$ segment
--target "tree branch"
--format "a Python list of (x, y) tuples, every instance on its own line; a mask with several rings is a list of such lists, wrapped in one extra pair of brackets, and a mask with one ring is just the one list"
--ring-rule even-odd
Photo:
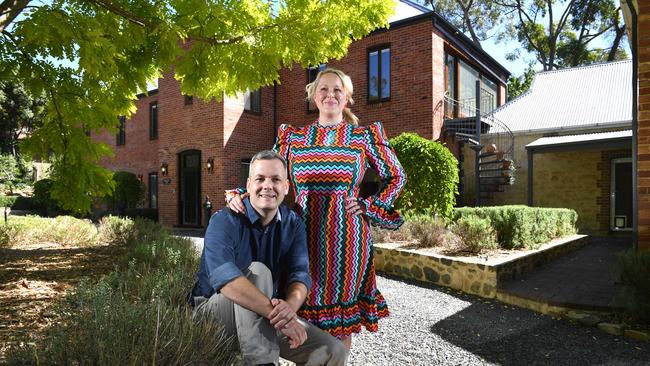
[(17, 16), (23, 11), (28, 4), (30, 0), (5, 0), (0, 3), (0, 31), (4, 31), (5, 28), (14, 21)]
[(153, 24), (148, 20), (144, 18), (138, 16), (114, 3), (107, 0), (85, 0), (113, 13), (122, 17), (132, 23), (141, 27), (150, 28)]

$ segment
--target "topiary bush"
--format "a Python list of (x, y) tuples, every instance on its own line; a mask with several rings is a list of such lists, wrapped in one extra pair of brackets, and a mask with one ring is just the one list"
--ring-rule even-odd
[(403, 133), (390, 140), (398, 158), (408, 175), (408, 182), (396, 205), (398, 209), (435, 215), (446, 220), (452, 218), (455, 201), (455, 197), (458, 193), (458, 161), (444, 144), (426, 139), (414, 133)]
[(489, 219), (491, 225), (496, 232), (499, 246), (506, 249), (526, 248), (531, 249), (537, 249), (543, 244), (555, 238), (572, 235), (577, 232), (576, 222), (578, 217), (575, 210), (562, 208), (551, 208), (531, 207), (520, 205), (506, 206), (480, 207), (473, 208), (469, 207), (457, 208), (454, 212), (454, 221), (471, 216), (475, 216), (484, 219)]

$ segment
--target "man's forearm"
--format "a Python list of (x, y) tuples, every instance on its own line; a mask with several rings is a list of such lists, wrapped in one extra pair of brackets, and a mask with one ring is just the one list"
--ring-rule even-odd
[(294, 312), (298, 311), (304, 302), (307, 295), (307, 288), (303, 283), (299, 282), (293, 282), (288, 286), (286, 299), (285, 301), (290, 305)]
[(270, 313), (273, 309), (270, 299), (245, 277), (241, 276), (229, 282), (221, 288), (221, 294), (235, 303), (268, 319)]

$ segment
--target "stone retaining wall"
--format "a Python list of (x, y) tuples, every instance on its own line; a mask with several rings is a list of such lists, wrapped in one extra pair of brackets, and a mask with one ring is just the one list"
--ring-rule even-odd
[(403, 278), (426, 282), (453, 288), (467, 293), (489, 298), (496, 298), (499, 283), (516, 277), (571, 251), (588, 244), (590, 238), (585, 235), (574, 235), (551, 244), (537, 250), (514, 255), (506, 258), (491, 259), (475, 258), (457, 258), (429, 253), (420, 253), (415, 250), (403, 249), (394, 244), (374, 244), (375, 270)]

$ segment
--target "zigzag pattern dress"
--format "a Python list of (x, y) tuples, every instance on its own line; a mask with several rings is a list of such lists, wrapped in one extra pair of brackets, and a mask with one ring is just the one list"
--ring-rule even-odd
[[(301, 128), (296, 128), (286, 124), (281, 126), (274, 149), (287, 159), (291, 184), (294, 192), (298, 210), (305, 221), (308, 233), (308, 246), (311, 274), (313, 285), (299, 314), (308, 321), (336, 337), (340, 337), (360, 332), (362, 324), (369, 332), (377, 331), (378, 319), (389, 315), (385, 300), (376, 287), (376, 282), (371, 238), (368, 220), (382, 227), (396, 229), (403, 223), (403, 219), (393, 208), (394, 203), (406, 183), (406, 175), (389, 143), (381, 124), (377, 122), (365, 127), (356, 127), (345, 122), (329, 127), (320, 126), (317, 122)], [(366, 215), (350, 215), (345, 209), (346, 197), (358, 197), (361, 182), (368, 167), (375, 169), (381, 179), (379, 193), (360, 202), (366, 209)]]

